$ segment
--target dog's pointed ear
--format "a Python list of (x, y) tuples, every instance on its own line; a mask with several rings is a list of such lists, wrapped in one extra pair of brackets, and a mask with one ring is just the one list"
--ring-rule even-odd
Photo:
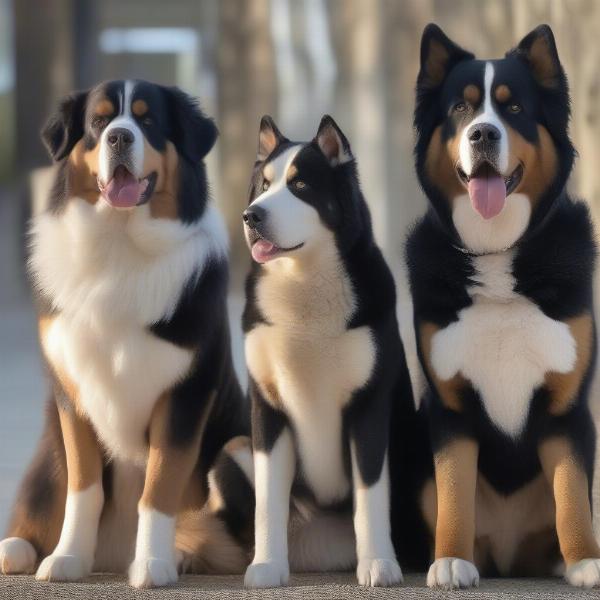
[(163, 90), (166, 96), (170, 119), (171, 128), (169, 138), (174, 144), (178, 152), (192, 163), (199, 163), (206, 156), (213, 146), (218, 136), (218, 130), (213, 120), (205, 116), (201, 110), (196, 100), (176, 87), (164, 87)]
[(41, 132), (41, 137), (53, 160), (58, 161), (66, 157), (71, 151), (77, 142), (83, 137), (84, 129), (85, 106), (87, 101), (88, 91), (74, 93), (63, 98), (60, 102), (57, 109), (47, 121)]
[(351, 150), (349, 142), (341, 130), (332, 117), (328, 115), (324, 115), (320, 123), (317, 134), (315, 139), (320, 149), (332, 166), (337, 166), (353, 160), (353, 156)]
[(431, 23), (424, 28), (421, 40), (420, 59), (420, 70), (417, 81), (417, 87), (433, 89), (441, 85), (452, 68), (459, 62), (475, 58), (473, 54), (465, 50), (450, 40), (438, 25)]
[(268, 115), (264, 115), (261, 120), (259, 128), (259, 136), (256, 162), (263, 162), (280, 144), (289, 141), (279, 130), (272, 117)]
[(524, 37), (513, 52), (519, 57), (525, 60), (528, 64), (537, 82), (543, 87), (553, 89), (558, 88), (563, 80), (564, 74), (559, 58), (554, 36), (550, 26), (543, 24), (533, 30)]

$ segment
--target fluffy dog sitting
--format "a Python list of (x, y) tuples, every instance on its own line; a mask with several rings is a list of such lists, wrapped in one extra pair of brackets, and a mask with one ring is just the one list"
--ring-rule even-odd
[(424, 402), (432, 436), (435, 481), (425, 485), (423, 496), (430, 526), (435, 532), (435, 559), (428, 573), (428, 585), (448, 588), (476, 586), (480, 575), (550, 575), (566, 568), (566, 579), (574, 585), (589, 587), (600, 585), (600, 552), (592, 530), (590, 501), (595, 445), (595, 430), (587, 403), (596, 350), (592, 295), (592, 278), (596, 249), (588, 209), (570, 196), (565, 188), (575, 153), (568, 136), (569, 98), (567, 84), (550, 27), (538, 26), (501, 60), (478, 60), (447, 38), (437, 26), (429, 25), (423, 34), (415, 116), (417, 173), (431, 207), (410, 236), (407, 250), (419, 353), (430, 386)]
[[(37, 579), (70, 581), (84, 577), (93, 570), (129, 572), (131, 584), (140, 588), (176, 582), (178, 564), (184, 554), (198, 568), (200, 543), (205, 537), (197, 514), (208, 494), (208, 473), (220, 449), (233, 437), (248, 432), (248, 414), (232, 365), (226, 306), (228, 261), (225, 227), (209, 200), (203, 159), (218, 136), (216, 127), (184, 92), (140, 81), (112, 81), (64, 99), (44, 130), (43, 139), (59, 167), (47, 209), (33, 220), (30, 267), (38, 299), (40, 340), (53, 385), (44, 437), (19, 494), (7, 538), (0, 543), (0, 564), (4, 573), (25, 573), (37, 569)], [(215, 521), (209, 534), (210, 549), (207, 553), (210, 570), (241, 570), (247, 561), (223, 525)]]

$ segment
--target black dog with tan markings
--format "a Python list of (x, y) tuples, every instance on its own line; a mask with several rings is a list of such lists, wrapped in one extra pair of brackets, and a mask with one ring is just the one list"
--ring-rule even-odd
[(547, 575), (563, 572), (572, 585), (590, 587), (600, 585), (600, 552), (593, 535), (590, 500), (596, 434), (587, 403), (596, 350), (592, 297), (592, 278), (596, 249), (587, 206), (570, 197), (565, 187), (575, 155), (568, 135), (569, 97), (567, 84), (550, 27), (538, 26), (501, 60), (479, 60), (449, 40), (437, 26), (429, 25), (423, 34), (415, 116), (417, 173), (430, 202), (430, 209), (413, 231), (407, 246), (419, 354), (429, 385), (424, 408), (429, 421), (434, 454), (435, 487), (431, 481), (423, 490), (429, 523), (435, 532), (435, 559), (428, 573), (428, 585), (449, 588), (477, 585), (480, 574)]
[(223, 223), (209, 201), (203, 159), (217, 138), (217, 128), (182, 91), (140, 81), (113, 81), (64, 99), (44, 130), (43, 138), (57, 164), (57, 174), (47, 210), (33, 219), (30, 267), (39, 302), (39, 326), (42, 349), (54, 384), (44, 438), (20, 492), (7, 538), (0, 543), (0, 563), (3, 573), (31, 572), (37, 567), (38, 580), (77, 580), (94, 570), (123, 572), (129, 566), (130, 583), (138, 587), (162, 585), (176, 581), (178, 562), (219, 571), (240, 571), (248, 561), (221, 521), (214, 519), (208, 532), (197, 516), (208, 495), (208, 473), (220, 449), (236, 436), (248, 433), (249, 415), (232, 366), (226, 305), (227, 279), (227, 240)]

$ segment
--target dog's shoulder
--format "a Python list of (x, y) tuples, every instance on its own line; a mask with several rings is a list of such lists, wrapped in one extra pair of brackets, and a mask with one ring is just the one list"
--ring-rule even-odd
[(515, 291), (531, 299), (550, 316), (559, 319), (563, 319), (591, 309), (592, 299), (593, 276), (597, 250), (593, 225), (587, 204), (565, 197), (560, 203), (537, 234), (525, 239), (519, 246), (513, 262), (513, 274), (516, 280)]

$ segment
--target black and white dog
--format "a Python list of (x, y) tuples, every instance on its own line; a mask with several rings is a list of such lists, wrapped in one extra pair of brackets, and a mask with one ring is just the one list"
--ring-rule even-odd
[[(323, 117), (315, 138), (307, 144), (286, 140), (268, 116), (261, 121), (258, 154), (250, 189), (249, 208), (244, 212), (245, 234), (255, 263), (247, 281), (247, 301), (243, 319), (247, 363), (250, 376), (256, 500), (255, 556), (244, 577), (248, 587), (265, 587), (286, 584), (291, 570), (332, 570), (356, 567), (359, 584), (372, 586), (393, 585), (403, 580), (390, 537), (388, 453), (388, 432), (392, 402), (413, 402), (395, 312), (395, 284), (373, 236), (369, 212), (359, 186), (356, 165), (347, 140), (330, 116)], [(352, 527), (352, 497), (355, 519)]]
[(47, 209), (32, 220), (30, 268), (38, 301), (40, 341), (53, 385), (44, 437), (18, 496), (7, 539), (0, 542), (0, 569), (5, 574), (37, 571), (38, 580), (78, 580), (94, 570), (124, 572), (129, 566), (129, 580), (136, 588), (163, 585), (177, 580), (178, 560), (187, 555), (193, 570), (199, 570), (201, 540), (212, 544), (205, 567), (212, 571), (242, 571), (248, 559), (217, 520), (207, 532), (198, 516), (208, 496), (208, 473), (222, 447), (237, 436), (249, 432), (249, 414), (232, 365), (226, 305), (228, 272), (227, 237), (222, 220), (210, 202), (203, 159), (216, 141), (216, 126), (183, 91), (140, 81), (114, 81), (65, 97), (43, 131), (43, 138), (58, 167)]
[(569, 196), (565, 186), (573, 164), (574, 150), (568, 137), (569, 93), (552, 32), (548, 26), (537, 27), (501, 60), (479, 60), (449, 40), (437, 26), (429, 25), (423, 33), (415, 121), (417, 131), (416, 170), (431, 207), (409, 238), (407, 250), (419, 353), (430, 386), (425, 401), (435, 458), (435, 481), (425, 485), (423, 497), (431, 527), (435, 532), (435, 559), (429, 571), (428, 585), (449, 588), (477, 585), (480, 574), (547, 575), (564, 570), (569, 583), (587, 587), (600, 585), (600, 551), (593, 535), (590, 502), (596, 434), (587, 403), (596, 350), (592, 297), (592, 278), (596, 249), (587, 207)]

